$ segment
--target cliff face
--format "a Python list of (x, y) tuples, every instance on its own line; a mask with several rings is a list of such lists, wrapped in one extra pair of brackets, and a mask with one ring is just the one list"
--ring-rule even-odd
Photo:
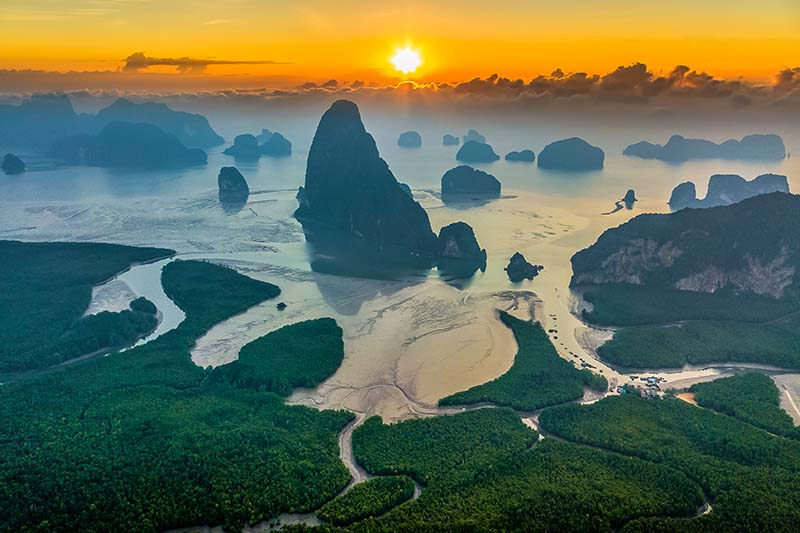
[(797, 273), (800, 263), (800, 196), (774, 193), (748, 199), (733, 205), (699, 210), (691, 209), (667, 215), (642, 215), (617, 228), (606, 230), (594, 245), (575, 254), (572, 259), (573, 270), (572, 285), (613, 284), (645, 285), (660, 288), (712, 293), (722, 289), (769, 296), (776, 298), (799, 296)]
[(431, 229), (428, 217), (423, 208), (401, 188), (385, 161), (380, 157), (373, 137), (365, 130), (357, 106), (350, 101), (340, 100), (332, 105), (321, 118), (309, 152), (304, 188), (299, 195), (300, 205), (294, 215), (302, 222), (317, 222), (355, 236), (373, 241), (379, 244), (395, 245), (412, 251), (434, 255), (438, 252), (437, 238)]

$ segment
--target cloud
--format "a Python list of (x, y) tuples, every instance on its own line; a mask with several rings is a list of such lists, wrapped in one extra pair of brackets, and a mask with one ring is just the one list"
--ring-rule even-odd
[(203, 25), (220, 25), (227, 24), (233, 22), (231, 19), (214, 19), (203, 22)]
[(786, 69), (779, 72), (776, 78), (775, 89), (789, 91), (796, 89), (800, 89), (800, 67), (794, 67), (796, 68)]
[(240, 65), (287, 64), (272, 60), (233, 60), (201, 59), (188, 57), (168, 58), (149, 57), (142, 52), (136, 52), (125, 58), (124, 71), (139, 71), (154, 66), (175, 66), (178, 71), (202, 71), (210, 65)]
[[(512, 113), (541, 109), (556, 112), (582, 113), (592, 109), (645, 114), (650, 116), (690, 115), (716, 111), (758, 113), (772, 109), (784, 115), (787, 108), (800, 109), (800, 67), (786, 69), (776, 74), (772, 82), (763, 83), (741, 79), (723, 79), (681, 64), (667, 72), (654, 72), (641, 62), (625, 65), (603, 74), (559, 70), (527, 80), (494, 74), (461, 82), (397, 83), (330, 80), (306, 81), (296, 78), (242, 74), (219, 76), (203, 75), (200, 71), (208, 65), (219, 64), (255, 63), (185, 58), (152, 58), (138, 52), (127, 59), (128, 68), (116, 71), (56, 73), (43, 71), (0, 71), (0, 92), (19, 94), (46, 91), (115, 91), (133, 96), (147, 94), (155, 98), (208, 99), (251, 104), (285, 106), (300, 110), (305, 106), (320, 106), (334, 98), (348, 98), (389, 108), (398, 102), (432, 109), (501, 110)], [(153, 65), (169, 65), (189, 73), (181, 76), (164, 72), (153, 72), (143, 75), (138, 71)]]

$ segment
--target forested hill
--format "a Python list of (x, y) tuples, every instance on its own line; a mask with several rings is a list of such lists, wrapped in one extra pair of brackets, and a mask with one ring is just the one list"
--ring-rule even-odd
[(800, 297), (800, 285), (797, 280), (800, 263), (800, 196), (774, 193), (751, 198), (734, 205), (705, 209), (687, 209), (671, 214), (649, 214), (641, 215), (618, 227), (605, 231), (595, 244), (575, 254), (572, 259), (573, 273), (571, 286), (606, 284), (632, 284), (653, 288), (712, 293), (722, 290), (760, 295), (778, 299)]

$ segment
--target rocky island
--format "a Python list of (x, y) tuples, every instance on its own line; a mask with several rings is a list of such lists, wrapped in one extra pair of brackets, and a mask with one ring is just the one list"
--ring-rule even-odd
[(789, 188), (787, 176), (772, 174), (765, 174), (748, 181), (738, 175), (717, 174), (710, 177), (706, 196), (702, 199), (697, 198), (695, 183), (685, 181), (674, 188), (668, 203), (673, 210), (678, 210), (686, 208), (705, 208), (733, 204), (754, 196), (776, 192), (789, 193)]
[(438, 241), (431, 228), (427, 212), (402, 189), (386, 163), (380, 156), (373, 137), (365, 130), (358, 108), (354, 103), (339, 99), (322, 115), (309, 152), (304, 186), (299, 193), (300, 205), (294, 216), (303, 224), (320, 223), (356, 237), (373, 241), (379, 245), (393, 245), (418, 253), (437, 255)]
[[(389, 251), (409, 253), (419, 261), (446, 267), (478, 264), (477, 268), (485, 267), (485, 254), (481, 252), (471, 228), (465, 222), (447, 225), (438, 236), (432, 231), (427, 213), (413, 198), (408, 187), (397, 181), (386, 163), (380, 156), (374, 139), (365, 129), (357, 106), (348, 100), (338, 100), (322, 115), (309, 152), (304, 186), (298, 192), (297, 197), (300, 204), (295, 215), (309, 235), (315, 232), (327, 235), (334, 229), (338, 234), (373, 244), (380, 256), (389, 257)], [(348, 249), (359, 246), (341, 244)]]
[(510, 259), (508, 266), (505, 269), (510, 280), (514, 283), (520, 282), (524, 279), (532, 280), (538, 275), (540, 271), (544, 269), (544, 266), (531, 264), (526, 259), (520, 252), (516, 252)]
[(458, 146), (460, 142), (458, 137), (450, 134), (445, 134), (442, 140), (442, 144), (445, 146)]
[(224, 139), (215, 132), (205, 117), (198, 114), (176, 111), (172, 109), (164, 103), (150, 102), (135, 103), (125, 98), (119, 98), (114, 103), (98, 112), (94, 121), (98, 130), (109, 123), (117, 121), (136, 123), (149, 123), (178, 138), (181, 143), (190, 148), (208, 148), (224, 144)]
[(633, 156), (645, 159), (656, 159), (671, 162), (683, 162), (694, 159), (764, 160), (783, 160), (786, 156), (785, 144), (780, 136), (773, 134), (765, 135), (748, 135), (739, 140), (731, 139), (719, 144), (707, 140), (686, 138), (679, 135), (673, 135), (664, 146), (643, 141), (629, 146), (623, 151), (624, 155)]
[(202, 115), (173, 110), (165, 104), (154, 102), (135, 103), (125, 98), (120, 98), (96, 114), (76, 113), (69, 98), (59, 94), (35, 94), (18, 105), (0, 105), (0, 145), (9, 144), (48, 149), (55, 142), (81, 134), (98, 135), (109, 124), (117, 122), (150, 124), (175, 137), (184, 147), (204, 149), (222, 144), (225, 140), (215, 132), (206, 118)]
[(26, 168), (25, 163), (16, 155), (11, 153), (7, 153), (4, 157), (2, 163), (0, 167), (5, 174), (10, 175), (16, 175), (25, 172)]
[(456, 159), (461, 162), (468, 163), (488, 163), (496, 161), (500, 158), (494, 151), (490, 145), (473, 140), (469, 140), (464, 143), (458, 151), (456, 155)]
[(234, 157), (238, 159), (247, 160), (252, 160), (259, 159), (262, 153), (258, 141), (254, 135), (250, 134), (240, 134), (235, 137), (233, 145), (224, 150), (223, 153)]
[(249, 197), (249, 187), (244, 177), (236, 167), (222, 167), (218, 175), (218, 179), (219, 199), (224, 208), (230, 205), (244, 205)]
[(414, 131), (408, 131), (401, 133), (396, 145), (407, 148), (418, 148), (422, 146), (422, 137), (418, 132)]
[(485, 271), (486, 267), (487, 255), (485, 249), (481, 249), (471, 227), (463, 222), (455, 222), (442, 228), (438, 237), (439, 253), (438, 269), (456, 274), (470, 275), (477, 270)]
[(58, 139), (73, 135), (79, 131), (81, 121), (67, 96), (51, 94), (33, 94), (30, 98), (17, 105), (0, 105), (0, 145), (7, 146), (29, 146), (37, 148), (45, 148)]
[(575, 171), (593, 170), (602, 169), (604, 164), (604, 153), (602, 149), (596, 147), (577, 137), (556, 141), (547, 145), (538, 156), (538, 167), (548, 169)]
[(480, 143), (486, 144), (487, 140), (485, 136), (481, 134), (475, 129), (470, 129), (467, 134), (463, 136), (463, 143), (466, 143), (470, 141), (474, 141)]
[(447, 171), (443, 176), (441, 180), (441, 193), (443, 197), (447, 196), (464, 195), (475, 195), (485, 197), (499, 197), (501, 190), (501, 183), (492, 175), (480, 170), (465, 165), (461, 165)]
[(200, 148), (187, 148), (174, 136), (151, 124), (142, 123), (112, 122), (103, 128), (98, 135), (80, 134), (55, 142), (50, 151), (51, 156), (69, 164), (81, 164), (90, 166), (144, 169), (156, 169), (179, 168), (206, 164), (208, 155)]
[[(262, 155), (273, 157), (289, 157), (292, 153), (292, 143), (281, 134), (282, 133), (274, 132), (273, 133), (261, 141), (260, 150)], [(263, 129), (260, 138), (264, 138), (264, 132)]]
[(505, 156), (505, 161), (518, 162), (525, 162), (530, 163), (534, 162), (535, 158), (535, 154), (532, 150), (527, 149), (519, 151), (512, 151), (508, 152)]

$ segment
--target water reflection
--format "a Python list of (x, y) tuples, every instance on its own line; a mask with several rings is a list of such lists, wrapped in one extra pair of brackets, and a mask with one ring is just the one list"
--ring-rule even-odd
[(249, 195), (248, 193), (242, 194), (238, 192), (233, 194), (222, 190), (220, 190), (218, 196), (220, 205), (225, 213), (230, 214), (236, 214), (242, 210), (246, 206)]

